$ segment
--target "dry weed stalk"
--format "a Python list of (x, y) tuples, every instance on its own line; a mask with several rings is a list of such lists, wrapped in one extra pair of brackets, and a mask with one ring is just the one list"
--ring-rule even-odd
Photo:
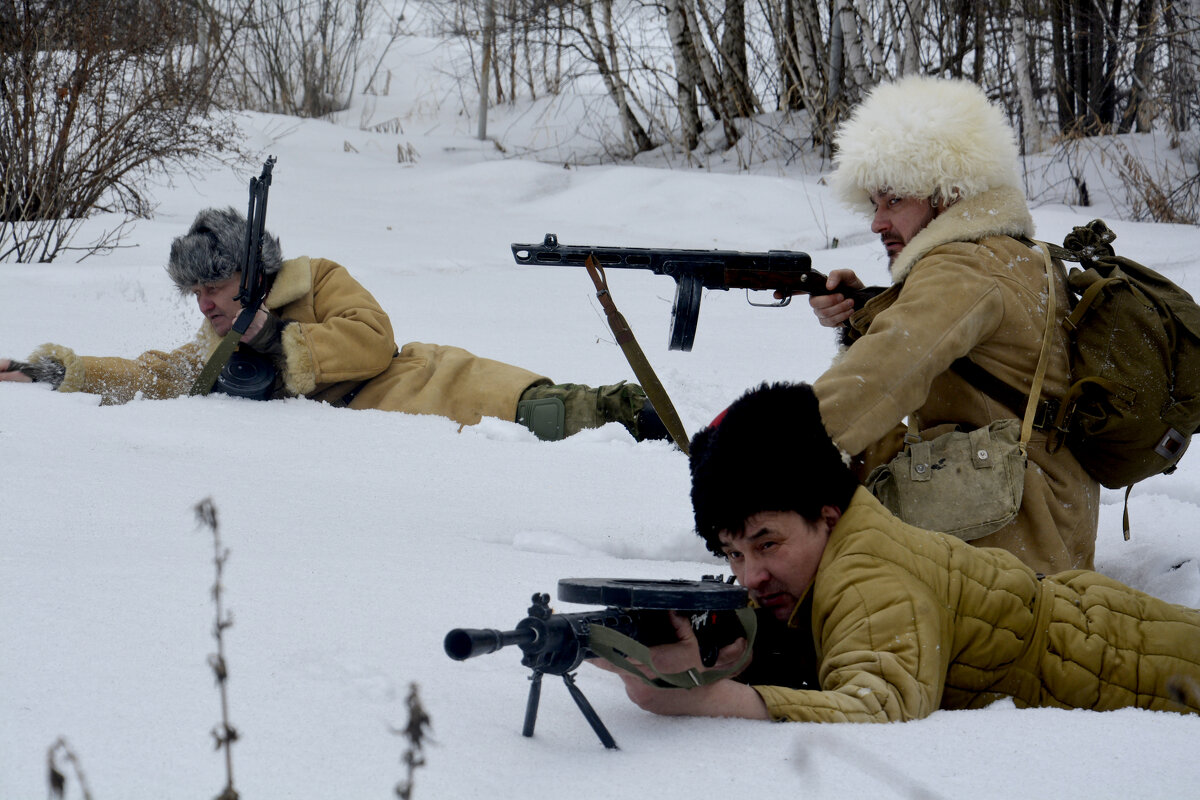
[(213, 670), (219, 690), (222, 719), (212, 730), (215, 749), (224, 749), (227, 780), (225, 787), (215, 800), (238, 800), (239, 795), (234, 787), (231, 744), (238, 739), (238, 732), (229, 722), (227, 687), (228, 673), (224, 651), (223, 632), (233, 625), (232, 614), (223, 610), (222, 597), (222, 579), (224, 566), (230, 553), (221, 543), (216, 507), (209, 497), (195, 505), (195, 514), (199, 525), (210, 530), (213, 537), (215, 579), (211, 590), (215, 609), (213, 634), (217, 644), (217, 653), (209, 655), (209, 663)]
[(417, 684), (411, 682), (407, 702), (409, 714), (408, 724), (402, 729), (393, 728), (392, 732), (408, 740), (408, 746), (400, 759), (406, 768), (406, 778), (396, 784), (395, 795), (402, 800), (411, 800), (414, 787), (414, 773), (417, 768), (425, 765), (423, 747), (427, 728), (431, 726), (431, 720), (420, 701)]
[[(65, 771), (68, 767), (74, 774), (84, 799), (91, 800), (91, 793), (78, 758), (64, 737), (59, 737), (47, 751), (47, 776), (51, 798), (56, 798), (60, 800), (66, 796), (67, 776)], [(59, 768), (59, 757), (66, 761), (66, 767)]]
[(1196, 224), (1197, 212), (1195, 200), (1189, 201), (1189, 193), (1194, 193), (1194, 177), (1185, 177), (1178, 179), (1167, 165), (1156, 165), (1160, 174), (1155, 176), (1144, 162), (1119, 140), (1114, 140), (1113, 147), (1115, 154), (1113, 161), (1115, 170), (1123, 182), (1134, 219), (1150, 219), (1156, 222), (1176, 224)]

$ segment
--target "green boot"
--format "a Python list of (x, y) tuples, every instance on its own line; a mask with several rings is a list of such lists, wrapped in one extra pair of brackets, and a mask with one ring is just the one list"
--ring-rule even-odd
[(545, 384), (532, 386), (522, 394), (517, 411), (517, 421), (529, 428), (541, 439), (552, 441), (570, 436), (584, 429), (599, 427), (609, 422), (620, 422), (637, 441), (669, 438), (666, 430), (642, 388), (636, 384), (622, 383), (593, 388), (582, 384)]

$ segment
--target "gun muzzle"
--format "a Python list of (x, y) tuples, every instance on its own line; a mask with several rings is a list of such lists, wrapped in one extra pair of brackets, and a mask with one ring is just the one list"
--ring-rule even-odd
[(525, 646), (535, 641), (539, 634), (533, 629), (528, 627), (509, 631), (500, 631), (492, 629), (454, 629), (448, 632), (444, 639), (444, 650), (450, 658), (460, 661), (494, 652), (506, 646), (512, 645)]

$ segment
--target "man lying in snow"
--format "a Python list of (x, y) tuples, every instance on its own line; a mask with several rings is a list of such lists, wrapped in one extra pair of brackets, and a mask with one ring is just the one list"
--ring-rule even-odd
[[(687, 690), (657, 688), (608, 664), (596, 663), (620, 674), (634, 703), (655, 713), (811, 721), (889, 721), (919, 719), (939, 709), (977, 708), (1008, 696), (1018, 705), (1107, 710), (1128, 707), (1200, 713), (1200, 612), (1161, 601), (1092, 571), (1078, 570), (1042, 577), (1006, 550), (976, 547), (954, 537), (913, 528), (893, 516), (858, 483), (827, 434), (810, 385), (765, 384), (741, 397), (691, 442), (692, 497), (697, 531), (712, 551), (724, 557), (762, 612), (751, 665), (740, 676)], [(683, 640), (651, 649), (655, 667), (665, 674), (700, 668), (700, 656), (688, 625), (677, 625)], [(746, 643), (742, 641), (723, 650), (717, 669), (734, 663)]]
[[(268, 389), (272, 397), (302, 396), (340, 406), (445, 416), (463, 424), (477, 424), (483, 416), (517, 421), (522, 402), (562, 403), (561, 423), (554, 438), (614, 421), (622, 424), (636, 439), (667, 439), (666, 431), (641, 387), (626, 383), (593, 388), (579, 384), (553, 385), (548, 378), (518, 367), (474, 355), (460, 348), (421, 343), (396, 346), (390, 319), (376, 301), (341, 265), (327, 259), (302, 257), (283, 260), (278, 239), (264, 231), (262, 264), (271, 286), (265, 300), (239, 345), (271, 359), (277, 367), (276, 384)], [(194, 340), (170, 352), (151, 350), (134, 359), (81, 356), (61, 345), (43, 345), (23, 362), (0, 359), (0, 381), (44, 381), (59, 390), (96, 393), (108, 404), (127, 402), (139, 394), (152, 399), (185, 396), (224, 335), (229, 332), (243, 305), (236, 298), (240, 283), (239, 257), (246, 235), (246, 218), (232, 208), (202, 210), (187, 234), (174, 240), (166, 272), (182, 293), (194, 295), (206, 320)]]

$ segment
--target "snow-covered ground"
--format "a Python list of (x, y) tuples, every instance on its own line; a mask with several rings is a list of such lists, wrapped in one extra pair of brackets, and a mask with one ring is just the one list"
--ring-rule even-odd
[[(694, 578), (720, 569), (691, 530), (686, 458), (663, 443), (635, 444), (617, 425), (544, 444), (516, 424), (492, 419), (464, 430), (445, 419), (333, 408), (302, 400), (264, 404), (215, 396), (100, 407), (95, 397), (5, 383), (0, 397), (0, 799), (43, 797), (47, 747), (65, 735), (79, 756), (96, 800), (212, 797), (225, 778), (208, 733), (221, 716), (210, 669), (212, 540), (192, 518), (197, 500), (214, 499), (229, 555), (224, 598), (236, 622), (226, 635), (236, 785), (243, 798), (384, 798), (404, 773), (400, 761), (408, 684), (417, 683), (434, 728), (415, 798), (668, 797), (1183, 797), (1200, 786), (1200, 719), (1163, 713), (1017, 710), (1010, 703), (899, 725), (829, 726), (654, 717), (630, 705), (617, 678), (585, 666), (577, 680), (623, 749), (604, 751), (556, 678), (546, 680), (536, 737), (520, 736), (528, 682), (515, 648), (460, 664), (442, 654), (442, 636), (453, 626), (510, 628), (523, 617), (531, 595), (566, 577)], [(268, 218), (287, 255), (325, 256), (343, 262), (391, 314), (398, 339), (454, 344), (567, 381), (605, 383), (632, 378), (581, 270), (515, 266), (508, 246), (555, 232), (564, 243), (809, 251), (820, 269), (851, 266), (878, 283), (886, 274), (882, 251), (861, 220), (835, 205), (815, 173), (726, 174), (632, 166), (571, 167), (514, 159), (470, 137), (473, 124), (399, 83), (372, 118), (404, 117), (406, 134), (362, 132), (358, 107), (340, 124), (248, 114), (243, 124), (255, 148), (278, 156)], [(170, 242), (203, 206), (243, 204), (251, 167), (162, 181), (156, 218), (138, 225), (122, 250), (78, 264), (0, 265), (0, 355), (19, 357), (52, 340), (88, 354), (129, 356), (186, 341), (202, 319), (162, 273)], [(835, 345), (801, 302), (782, 310), (754, 309), (737, 292), (706, 294), (693, 353), (666, 350), (673, 283), (641, 272), (611, 272), (610, 289), (693, 433), (746, 388), (766, 379), (813, 379), (825, 369)], [(1101, 571), (1173, 602), (1200, 607), (1200, 469), (1189, 457), (1176, 475), (1145, 482), (1130, 500), (1133, 540), (1121, 540), (1121, 495), (1105, 492), (1097, 559)], [(1200, 229), (1114, 221), (1119, 248), (1200, 293)], [(1041, 235), (1054, 239), (1105, 210), (1043, 204), (1033, 210)], [(524, 135), (534, 114), (498, 110), (489, 130), (498, 137)], [(429, 41), (411, 39), (392, 51), (397, 63), (420, 64), (438, 54)], [(397, 144), (416, 148), (416, 164), (396, 163)]]

